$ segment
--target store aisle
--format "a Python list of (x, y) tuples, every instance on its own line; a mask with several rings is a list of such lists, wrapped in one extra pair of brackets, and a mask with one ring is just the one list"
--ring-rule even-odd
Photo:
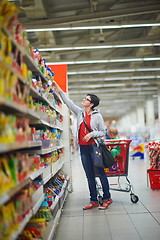
[[(130, 193), (124, 192), (111, 191), (113, 202), (107, 210), (98, 210), (98, 208), (86, 211), (82, 211), (82, 207), (89, 203), (89, 197), (86, 180), (84, 174), (78, 154), (74, 157), (73, 164), (73, 192), (68, 197), (64, 207), (56, 233), (54, 237), (54, 240), (96, 240), (160, 240), (160, 190), (151, 190), (147, 185), (146, 165), (144, 160), (137, 159), (135, 160), (130, 159), (129, 166), (129, 171), (128, 176), (134, 188), (134, 192), (139, 198), (139, 202), (135, 204), (130, 201)], [(109, 182), (113, 183), (117, 181), (116, 177), (112, 178), (109, 178)], [(120, 179), (124, 180), (125, 176)]]

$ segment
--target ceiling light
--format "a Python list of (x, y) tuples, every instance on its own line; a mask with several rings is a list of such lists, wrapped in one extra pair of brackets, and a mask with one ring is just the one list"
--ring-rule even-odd
[(112, 59), (108, 61), (110, 62), (124, 62), (139, 61), (156, 61), (160, 60), (160, 57), (152, 57), (150, 58), (140, 58), (126, 59)]
[(151, 84), (147, 82), (143, 82), (141, 83), (132, 83), (133, 86), (143, 86)]
[(47, 65), (52, 65), (67, 64), (69, 65), (74, 64), (88, 64), (101, 63), (105, 63), (120, 62), (125, 62), (138, 61), (136, 62), (141, 61), (156, 61), (160, 60), (160, 57), (151, 57), (149, 58), (137, 58), (123, 59), (125, 58), (119, 59), (110, 59), (98, 60), (78, 61), (73, 61), (57, 62), (48, 62)]
[[(126, 92), (122, 92), (122, 90), (120, 93), (119, 89), (116, 90), (115, 88), (114, 92), (116, 93), (113, 93), (113, 89), (111, 93), (108, 88), (107, 90), (105, 89), (98, 89), (98, 94), (101, 95), (99, 94), (104, 93), (106, 94), (106, 98), (109, 97), (114, 96), (112, 97), (117, 97), (117, 93), (118, 91), (118, 96), (122, 95), (123, 96), (133, 95), (135, 98), (135, 93), (137, 96), (137, 92), (140, 91), (140, 94), (143, 95), (151, 95), (155, 94), (155, 90), (158, 90), (154, 88), (154, 90), (150, 91), (149, 92), (150, 88), (149, 86), (147, 90), (147, 91), (143, 91), (146, 90), (144, 87), (142, 91), (142, 88), (135, 88), (136, 89), (135, 92), (132, 88), (132, 90), (129, 88), (127, 88), (131, 90), (127, 92), (127, 89)], [(69, 90), (69, 94), (73, 94), (73, 95), (91, 93), (95, 93), (95, 89), (87, 89), (87, 93), (86, 90)], [(72, 97), (73, 99), (73, 96)]]
[(101, 29), (111, 29), (128, 28), (143, 27), (147, 27), (160, 26), (160, 23), (144, 23), (142, 24), (120, 24), (114, 25), (116, 24), (109, 25), (105, 25), (89, 26), (79, 26), (71, 27), (73, 26), (67, 27), (61, 27), (45, 28), (28, 29), (26, 29), (26, 32), (34, 32), (51, 31), (65, 31), (78, 30)]
[(128, 72), (135, 72), (139, 71), (137, 72), (146, 71), (159, 71), (160, 69), (160, 68), (138, 68), (140, 69), (136, 68), (138, 69), (121, 69), (105, 70), (100, 70), (84, 71), (68, 72), (68, 75), (72, 75), (85, 74), (91, 74), (106, 73), (113, 73)]
[(90, 82), (106, 81), (113, 81), (124, 80), (122, 81), (127, 80), (146, 80), (153, 79), (155, 80), (160, 78), (160, 74), (159, 76), (153, 75), (154, 76), (150, 75), (152, 76), (139, 76), (123, 77), (114, 77), (108, 78), (110, 77), (104, 78), (99, 78), (83, 79), (85, 78), (81, 79), (69, 79), (69, 83), (73, 83), (77, 82), (75, 83)]
[[(100, 84), (90, 85), (92, 84), (88, 85), (83, 85), (82, 84), (81, 89), (86, 88), (91, 88), (89, 89), (93, 88), (97, 88), (108, 87), (117, 87), (126, 86), (126, 84), (122, 83), (117, 83), (113, 84)], [(69, 89), (77, 89), (78, 88), (79, 90), (79, 85), (77, 86), (69, 86)]]
[[(105, 88), (108, 95), (108, 92), (120, 92), (120, 89), (118, 88), (110, 89), (106, 88), (109, 86), (106, 84), (101, 84), (100, 86), (100, 83), (97, 87), (96, 85), (92, 87), (92, 85), (85, 85), (81, 86), (81, 89), (90, 89), (88, 90), (94, 89), (96, 90), (98, 88), (102, 88), (103, 91), (103, 88)], [(136, 87), (124, 87), (126, 88), (121, 88), (121, 92), (131, 91), (131, 92), (135, 91), (133, 92), (148, 90), (157, 90), (157, 87), (138, 87), (140, 88)], [(79, 87), (76, 86), (74, 87), (75, 86), (68, 88), (70, 89), (76, 89), (78, 88), (79, 90)], [(125, 86), (125, 85), (126, 84), (122, 85)], [(97, 90), (100, 91), (100, 89)], [(76, 92), (79, 93), (79, 91)], [(114, 87), (114, 85), (112, 86)]]
[[(112, 101), (118, 103), (124, 102), (128, 102), (128, 99), (116, 99)], [(133, 100), (133, 99), (132, 98), (132, 100)]]
[(160, 78), (160, 75), (156, 76), (133, 76), (129, 78), (132, 79), (148, 79), (155, 78), (157, 78), (155, 79)]
[(156, 46), (160, 46), (160, 43), (140, 43), (138, 44), (122, 44), (104, 45), (100, 45), (94, 46), (96, 45), (90, 46), (77, 46), (61, 47), (44, 48), (41, 48), (37, 49), (41, 52), (54, 51), (59, 51), (76, 50), (97, 49), (102, 49), (119, 48), (123, 48), (140, 47), (145, 47)]
[(157, 90), (157, 87), (149, 87), (139, 88), (135, 88), (129, 87), (131, 88), (124, 88), (120, 90), (123, 91), (137, 91), (135, 92), (139, 91), (150, 90)]

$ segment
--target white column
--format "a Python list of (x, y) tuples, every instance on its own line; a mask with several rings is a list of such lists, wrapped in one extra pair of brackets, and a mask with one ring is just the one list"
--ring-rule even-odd
[(121, 128), (124, 129), (125, 117), (124, 115), (122, 118), (121, 116), (119, 123)]
[(131, 121), (131, 117), (129, 113), (127, 113), (126, 116), (126, 121), (125, 125), (127, 129), (131, 129), (130, 128), (132, 124)]
[(130, 119), (128, 114), (125, 114), (121, 119), (121, 125), (124, 130), (124, 131), (128, 132), (130, 128), (131, 124)]
[(130, 114), (131, 120), (131, 124), (133, 125), (137, 125), (137, 115), (136, 110), (134, 107)]
[(149, 126), (153, 126), (155, 122), (154, 109), (154, 103), (153, 98), (154, 97), (150, 96), (148, 98), (147, 96), (146, 103), (146, 125)]
[(145, 125), (145, 120), (144, 115), (145, 117), (144, 108), (144, 103), (142, 102), (140, 103), (138, 103), (137, 110), (137, 125), (140, 127), (144, 127)]
[(160, 122), (160, 86), (159, 84), (157, 89), (158, 101), (158, 119)]

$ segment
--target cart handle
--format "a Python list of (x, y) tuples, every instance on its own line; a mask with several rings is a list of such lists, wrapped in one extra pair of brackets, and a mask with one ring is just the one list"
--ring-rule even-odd
[(106, 143), (110, 143), (113, 142), (111, 143), (116, 142), (114, 143), (119, 142), (117, 143), (124, 142), (129, 143), (133, 141), (131, 140), (126, 139), (128, 140), (124, 139), (125, 140), (119, 139), (113, 140), (115, 139), (108, 139), (110, 140), (105, 140)]

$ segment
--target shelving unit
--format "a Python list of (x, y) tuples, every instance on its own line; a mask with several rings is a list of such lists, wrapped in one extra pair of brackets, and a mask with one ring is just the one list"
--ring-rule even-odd
[[(0, 113), (4, 113), (5, 117), (12, 116), (16, 117), (16, 119), (28, 119), (29, 121), (28, 129), (30, 129), (29, 137), (34, 135), (31, 130), (32, 129), (39, 131), (45, 127), (49, 131), (54, 128), (61, 134), (61, 139), (49, 140), (49, 146), (43, 146), (43, 139), (28, 139), (26, 136), (22, 139), (17, 140), (15, 135), (12, 140), (6, 138), (5, 143), (0, 140), (0, 164), (1, 160), (8, 172), (10, 167), (6, 166), (2, 159), (5, 153), (6, 158), (5, 161), (11, 161), (9, 157), (13, 156), (22, 156), (26, 154), (29, 160), (29, 163), (25, 162), (26, 166), (21, 163), (22, 170), (26, 167), (26, 175), (19, 179), (19, 172), (10, 173), (10, 177), (14, 177), (11, 182), (12, 183), (9, 188), (8, 186), (6, 191), (0, 192), (0, 210), (3, 215), (8, 205), (17, 199), (21, 201), (19, 197), (15, 198), (19, 193), (27, 187), (30, 189), (35, 180), (40, 182), (39, 186), (29, 197), (28, 202), (30, 202), (25, 210), (23, 216), (20, 217), (21, 221), (17, 222), (13, 229), (5, 230), (5, 236), (8, 236), (8, 239), (18, 239), (19, 236), (32, 217), (36, 214), (45, 198), (45, 185), (52, 180), (62, 171), (65, 173), (65, 179), (60, 191), (56, 196), (51, 207), (49, 208), (52, 212), (52, 219), (47, 225), (47, 227), (43, 235), (40, 239), (46, 240), (51, 238), (54, 234), (55, 228), (59, 219), (64, 202), (67, 196), (68, 191), (67, 190), (70, 183), (70, 156), (69, 133), (69, 113), (67, 107), (61, 104), (60, 108), (55, 102), (61, 102), (59, 96), (55, 93), (51, 96), (41, 87), (34, 88), (28, 80), (13, 67), (13, 58), (9, 63), (5, 62), (4, 56), (0, 55), (0, 61), (6, 69), (6, 70), (10, 72), (12, 76), (15, 76), (20, 83), (28, 88), (28, 96), (31, 96), (35, 100), (46, 104), (50, 111), (54, 110), (57, 116), (63, 117), (63, 121), (60, 121), (41, 111), (36, 111), (25, 104), (20, 102), (15, 102), (13, 98), (8, 98), (3, 95), (3, 91), (0, 91)], [(20, 52), (27, 67), (34, 75), (40, 77), (43, 84), (48, 84), (47, 80), (32, 58), (25, 49), (24, 47), (19, 45), (6, 27), (2, 26), (0, 30), (1, 34), (5, 35), (6, 39), (8, 38), (13, 48)], [(41, 159), (44, 155), (49, 154), (58, 153), (57, 151), (63, 152), (52, 161), (48, 164), (41, 166), (37, 169), (31, 170), (32, 163), (30, 163), (32, 156), (37, 156)], [(4, 218), (5, 226), (6, 227), (10, 228), (9, 222)], [(23, 160), (19, 159), (20, 160), (15, 160), (14, 165), (19, 164)], [(18, 213), (14, 212), (14, 223), (16, 220), (16, 216)], [(0, 234), (0, 238), (3, 237), (3, 230)], [(0, 187), (3, 183), (3, 180), (0, 180)], [(17, 166), (14, 166), (16, 170), (20, 171)], [(30, 164), (28, 170), (26, 164)]]

